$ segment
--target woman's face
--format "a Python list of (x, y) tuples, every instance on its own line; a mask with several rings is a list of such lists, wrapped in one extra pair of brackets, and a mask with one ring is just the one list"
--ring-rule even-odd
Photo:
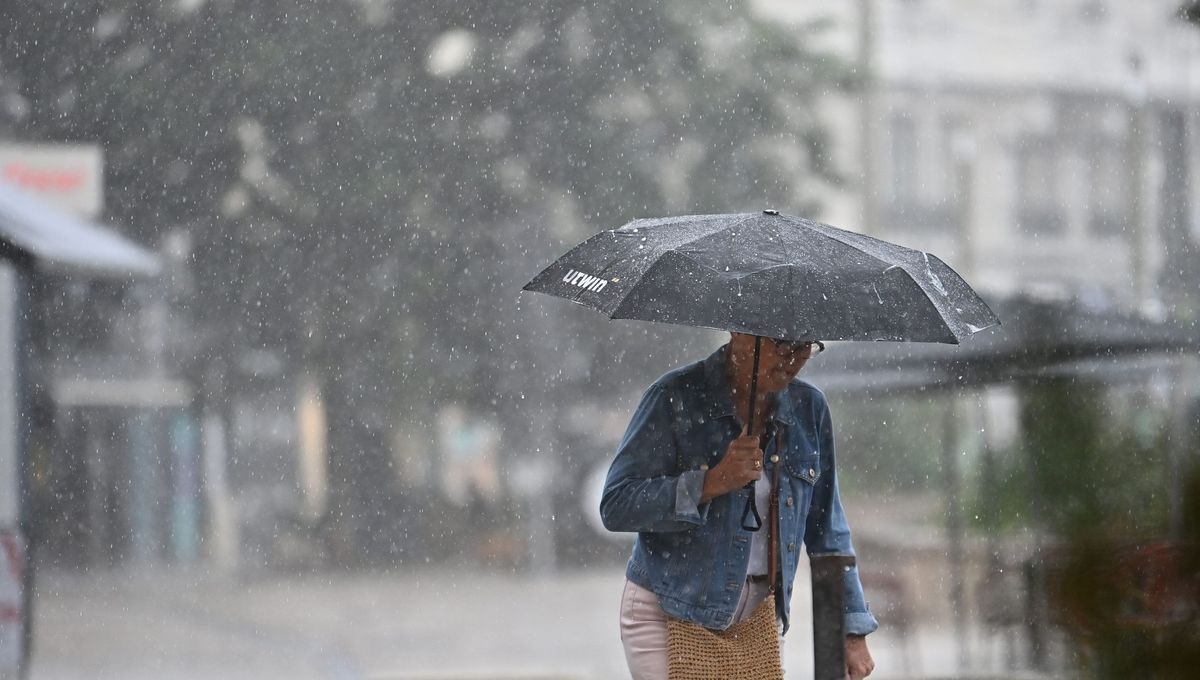
[[(785, 388), (796, 376), (807, 362), (811, 355), (803, 344), (791, 343), (763, 337), (759, 361), (758, 391), (776, 392)], [(754, 358), (755, 335), (732, 333), (730, 345), (731, 357), (739, 372), (752, 370)]]

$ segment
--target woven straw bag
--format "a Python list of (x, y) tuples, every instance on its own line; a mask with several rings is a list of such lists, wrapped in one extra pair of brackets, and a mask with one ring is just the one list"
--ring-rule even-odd
[(779, 464), (775, 464), (769, 507), (768, 554), (770, 593), (756, 608), (750, 617), (735, 623), (725, 630), (712, 630), (692, 622), (668, 617), (668, 680), (783, 680), (778, 623), (776, 615), (778, 516)]
[(725, 630), (711, 630), (690, 622), (672, 618), (668, 619), (668, 676), (670, 680), (783, 680), (774, 597), (769, 597), (760, 603), (750, 617), (734, 624)]

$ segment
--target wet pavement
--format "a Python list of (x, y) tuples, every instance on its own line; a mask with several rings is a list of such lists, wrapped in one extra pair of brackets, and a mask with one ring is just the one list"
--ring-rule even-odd
[[(242, 678), (420, 680), (593, 680), (627, 677), (616, 621), (623, 578), (620, 568), (566, 572), (547, 577), (424, 567), (419, 569), (373, 574), (270, 575), (249, 580), (169, 569), (133, 573), (55, 574), (42, 576), (37, 590), (36, 645), (31, 676), (34, 680)], [(956, 662), (950, 631), (927, 625), (907, 645), (884, 629), (870, 638), (878, 667), (874, 679), (951, 676)], [(785, 639), (787, 678), (811, 678), (811, 627), (800, 619)], [(809, 612), (807, 593), (796, 592), (793, 611)]]

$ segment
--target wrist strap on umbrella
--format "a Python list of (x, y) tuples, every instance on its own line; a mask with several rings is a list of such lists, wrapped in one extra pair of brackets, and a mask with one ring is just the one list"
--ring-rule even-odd
[[(763, 525), (762, 518), (757, 508), (753, 482), (744, 487), (749, 493), (741, 518), (741, 525), (744, 530), (755, 532), (761, 529)], [(757, 387), (762, 340), (761, 336), (756, 336), (750, 392), (748, 423), (748, 434), (754, 434)], [(752, 515), (754, 523), (748, 523), (747, 518)]]

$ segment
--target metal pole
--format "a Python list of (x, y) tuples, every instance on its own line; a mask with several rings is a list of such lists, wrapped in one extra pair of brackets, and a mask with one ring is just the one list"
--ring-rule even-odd
[(958, 218), (960, 222), (958, 234), (959, 251), (956, 266), (957, 271), (964, 277), (968, 278), (977, 273), (977, 258), (978, 242), (975, 202), (976, 157), (975, 140), (966, 132), (960, 131), (952, 141), (957, 196), (959, 204)]
[(952, 396), (945, 411), (942, 456), (942, 470), (946, 504), (947, 555), (951, 571), (949, 596), (956, 637), (958, 672), (966, 667), (968, 658), (967, 623), (964, 598), (964, 570), (963, 527), (960, 509), (961, 500), (958, 455), (958, 422), (960, 414), (959, 401)]
[(1147, 162), (1147, 138), (1150, 121), (1147, 85), (1143, 68), (1143, 59), (1139, 52), (1130, 53), (1128, 61), (1132, 79), (1129, 97), (1131, 110), (1130, 141), (1128, 149), (1129, 164), (1132, 172), (1129, 206), (1133, 229), (1129, 236), (1129, 247), (1135, 309), (1139, 307), (1150, 298), (1150, 278), (1148, 272), (1147, 241), (1149, 237), (1149, 222), (1146, 202)]
[(1189, 455), (1193, 424), (1190, 420), (1195, 398), (1195, 386), (1197, 382), (1197, 365), (1195, 357), (1184, 355), (1179, 358), (1172, 398), (1172, 420), (1169, 430), (1170, 435), (1168, 447), (1168, 473), (1170, 477), (1168, 484), (1169, 529), (1172, 539), (1182, 539), (1185, 528), (1184, 506), (1185, 486), (1190, 467), (1194, 462)]
[(876, 0), (859, 0), (859, 49), (857, 57), (861, 92), (860, 101), (859, 142), (861, 146), (862, 180), (862, 219), (861, 232), (867, 234), (878, 234), (881, 230), (878, 220), (877, 199), (877, 182), (874, 153), (875, 139), (876, 80), (874, 73), (874, 15), (872, 3)]
[[(160, 502), (160, 481), (156, 448), (159, 440), (159, 414), (153, 411), (139, 409), (127, 422), (129, 436), (127, 445), (130, 481), (129, 504), (132, 556), (140, 566), (156, 564), (159, 560), (162, 513)], [(103, 481), (103, 485), (93, 486), (97, 511), (97, 521), (103, 521), (105, 510), (100, 495), (112, 482), (112, 466), (105, 460), (107, 448), (99, 437), (92, 438), (94, 445), (89, 446), (89, 454), (97, 457), (96, 463), (97, 479)], [(103, 422), (106, 428), (111, 427), (111, 423), (97, 415), (95, 423)]]
[(845, 643), (845, 572), (856, 564), (855, 556), (841, 553), (828, 553), (810, 556), (812, 591), (814, 655), (814, 680), (843, 680), (846, 676)]

